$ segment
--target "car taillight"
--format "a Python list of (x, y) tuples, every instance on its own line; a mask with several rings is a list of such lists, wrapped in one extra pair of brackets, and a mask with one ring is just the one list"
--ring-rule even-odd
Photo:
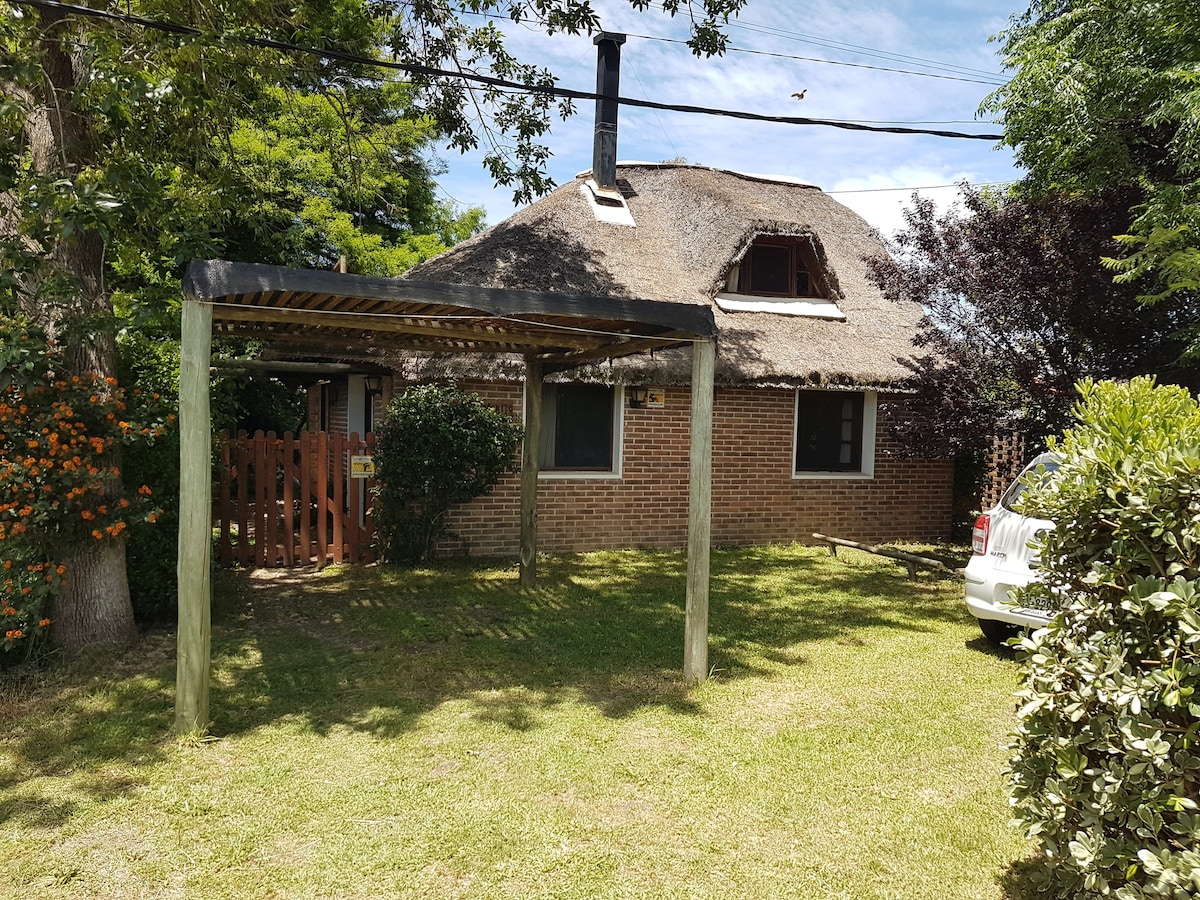
[(977, 555), (986, 555), (990, 530), (990, 516), (987, 514), (982, 514), (977, 518), (972, 531), (972, 544), (973, 552)]

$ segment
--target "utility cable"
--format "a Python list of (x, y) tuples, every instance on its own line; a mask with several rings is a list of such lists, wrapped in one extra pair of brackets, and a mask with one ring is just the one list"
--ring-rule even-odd
[[(490, 87), (576, 100), (602, 100), (598, 93), (546, 86), (531, 86), (483, 75), (445, 70), (425, 66), (374, 59), (340, 51), (295, 45), (271, 39), (234, 35), (220, 35), (222, 40), (284, 52), (301, 53), (323, 59), (400, 71), (425, 77), (459, 79)], [(831, 127), (847, 130), (892, 134), (933, 136), (957, 139), (1001, 141), (1005, 136), (995, 133), (975, 134), (942, 130), (889, 126), (875, 126), (840, 120), (829, 120), (790, 116), (777, 116), (734, 110), (727, 110), (618, 97), (614, 101), (625, 106), (783, 124)], [(191, 37), (205, 37), (199, 29), (128, 14), (116, 13), (47, 0), (8, 0), (15, 5), (36, 7), (98, 19), (136, 25), (146, 28)]]
[[(892, 73), (1001, 87), (1005, 82), (991, 79), (985, 80), (971, 77), (893, 68), (866, 64), (786, 54), (778, 52), (751, 49), (728, 45), (726, 51), (798, 61), (802, 61)], [(686, 45), (687, 41), (677, 39), (629, 33), (628, 37), (651, 41)]]

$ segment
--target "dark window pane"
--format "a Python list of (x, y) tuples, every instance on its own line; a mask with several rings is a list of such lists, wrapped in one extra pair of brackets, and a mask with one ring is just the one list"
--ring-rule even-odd
[(861, 453), (863, 420), (863, 393), (801, 391), (799, 395), (797, 410), (796, 471), (862, 471)]
[(797, 296), (803, 297), (814, 296), (810, 284), (810, 277), (808, 272), (803, 270), (798, 270), (796, 274), (796, 292)]
[(545, 386), (543, 408), (545, 434), (541, 443), (540, 465), (548, 469), (611, 470), (613, 462), (613, 388), (600, 385), (557, 384)]
[(755, 245), (750, 252), (750, 269), (751, 279), (750, 292), (790, 295), (794, 294), (792, 252), (790, 247), (767, 245)]

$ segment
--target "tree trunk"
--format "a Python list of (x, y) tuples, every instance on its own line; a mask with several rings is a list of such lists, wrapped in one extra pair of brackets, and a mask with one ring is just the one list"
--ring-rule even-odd
[[(68, 278), (69, 290), (31, 291), (38, 301), (34, 312), (46, 328), (70, 348), (69, 364), (73, 374), (94, 373), (102, 378), (116, 377), (115, 332), (111, 301), (105, 286), (105, 240), (97, 231), (80, 231), (58, 237), (51, 246), (41, 248), (50, 266), (49, 279)], [(88, 44), (76, 34), (77, 22), (58, 10), (42, 9), (39, 13), (43, 27), (39, 46), (45, 78), (40, 89), (46, 93), (29, 106), (24, 125), (35, 171), (42, 175), (70, 179), (95, 162), (97, 141), (92, 121), (72, 103), (90, 76), (85, 55), (79, 48)], [(57, 645), (70, 654), (91, 647), (130, 643), (137, 637), (126, 573), (125, 540), (96, 542), (65, 552), (66, 582), (52, 604), (52, 631)], [(112, 497), (120, 497), (124, 489), (118, 476), (107, 487)]]
[(66, 561), (67, 574), (64, 586), (52, 604), (51, 615), (56, 646), (69, 656), (94, 647), (131, 644), (137, 636), (130, 603), (126, 574), (125, 541), (93, 542), (72, 553)]

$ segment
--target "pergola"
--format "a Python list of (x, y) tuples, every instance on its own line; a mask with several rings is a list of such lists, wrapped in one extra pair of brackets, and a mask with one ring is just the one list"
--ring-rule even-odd
[(378, 351), (516, 354), (525, 362), (525, 430), (521, 474), (520, 584), (532, 585), (536, 576), (538, 448), (541, 422), (541, 387), (545, 374), (654, 349), (691, 345), (693, 355), (691, 411), (684, 676), (689, 685), (703, 681), (707, 675), (712, 419), (716, 327), (710, 307), (648, 300), (574, 295), (383, 278), (220, 261), (194, 261), (185, 273), (180, 377), (181, 487), (178, 563), (179, 621), (175, 728), (180, 731), (204, 730), (209, 720), (211, 565), (211, 418), (208, 398), (212, 335), (250, 336), (299, 355), (361, 358), (368, 347)]

